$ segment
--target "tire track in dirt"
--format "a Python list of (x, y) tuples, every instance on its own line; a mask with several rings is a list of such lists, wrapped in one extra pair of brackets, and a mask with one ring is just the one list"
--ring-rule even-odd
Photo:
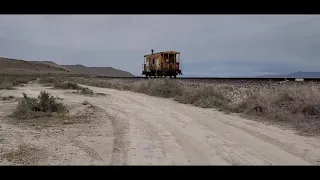
[[(151, 109), (146, 108), (144, 104), (138, 101), (132, 99), (125, 96), (119, 96), (115, 94), (111, 96), (113, 96), (118, 101), (124, 101), (121, 103), (128, 104), (133, 104), (135, 105), (133, 109), (127, 106), (122, 108), (117, 108), (117, 111), (119, 111), (123, 114), (130, 116), (131, 128), (134, 137), (130, 137), (137, 140), (142, 144), (135, 144), (139, 147), (131, 147), (131, 153), (135, 156), (140, 154), (140, 159), (136, 159), (141, 163), (135, 162), (132, 164), (141, 164), (156, 165), (163, 164), (161, 165), (166, 165), (170, 164), (175, 165), (185, 165), (189, 164), (186, 159), (186, 155), (177, 140), (170, 131), (163, 126), (159, 121), (147, 121), (157, 116)], [(143, 147), (144, 154), (142, 158), (140, 153), (136, 154), (137, 149), (141, 149)], [(135, 126), (134, 129), (132, 126)], [(123, 109), (127, 111), (121, 110)], [(157, 163), (154, 162), (157, 161)]]
[[(107, 113), (107, 118), (111, 121), (113, 132), (114, 137), (113, 142), (111, 165), (126, 165), (128, 164), (127, 157), (128, 159), (129, 144), (130, 142), (128, 138), (129, 134), (129, 122), (127, 118), (118, 118), (119, 114), (113, 115), (110, 114), (112, 113)], [(122, 108), (119, 108), (117, 112), (121, 113), (121, 111), (118, 111)], [(101, 108), (106, 108), (104, 107), (103, 107)]]
[[(220, 144), (222, 147), (215, 146), (216, 155), (220, 153), (219, 156), (229, 163), (234, 164), (250, 164), (254, 163), (271, 164), (286, 164), (290, 162), (281, 161), (282, 158), (274, 153), (272, 154), (268, 151), (256, 151), (265, 146), (272, 148), (281, 154), (285, 155), (283, 151), (279, 151), (278, 147), (269, 145), (274, 145), (259, 139), (254, 138), (250, 141), (254, 140), (258, 144), (254, 145), (249, 143), (243, 143), (246, 142), (243, 138), (248, 139), (251, 134), (242, 130), (237, 128), (236, 133), (231, 133), (235, 127), (229, 126), (218, 121), (221, 120), (212, 120), (209, 126), (209, 117), (197, 113), (193, 115), (191, 112), (195, 111), (196, 107), (192, 107), (192, 111), (185, 109), (180, 109), (181, 105), (177, 106), (180, 108), (173, 107), (174, 103), (158, 98), (150, 97), (150, 100), (141, 99), (140, 103), (132, 93), (121, 93), (122, 97), (127, 96), (127, 99), (133, 100), (134, 104), (138, 104), (141, 106), (149, 107), (144, 112), (151, 111), (153, 107), (157, 104), (156, 108), (152, 111), (160, 113), (158, 114), (153, 114), (154, 117), (162, 117), (160, 112), (164, 113), (161, 120), (162, 125), (167, 120), (176, 119), (173, 121), (168, 121), (169, 124), (165, 127), (177, 138), (182, 142), (183, 149), (188, 151), (194, 146), (200, 147), (202, 153), (192, 152), (198, 156), (199, 156), (205, 152), (206, 147), (201, 147), (202, 143), (206, 142), (199, 136), (206, 132), (200, 129), (209, 129), (212, 135), (213, 132), (218, 133), (216, 137), (210, 137), (216, 142), (213, 144)], [(185, 126), (187, 122), (181, 118), (184, 116), (194, 119), (190, 123), (195, 125), (194, 127), (200, 128), (198, 134), (193, 134), (202, 139), (199, 143), (195, 141), (199, 145), (194, 145), (190, 142), (191, 137), (183, 133), (181, 127)], [(177, 113), (179, 117), (170, 116), (170, 118), (164, 115), (170, 112)], [(291, 159), (292, 162), (296, 161), (297, 162), (303, 162), (296, 157)], [(243, 135), (239, 137), (229, 135), (233, 134), (239, 134)], [(213, 129), (211, 128), (214, 123), (217, 127)], [(227, 129), (230, 129), (230, 133), (225, 134)], [(179, 131), (174, 129), (175, 126), (179, 127)], [(218, 126), (222, 128), (222, 130), (217, 130)], [(198, 157), (193, 157), (195, 162)], [(189, 157), (193, 153), (189, 151)], [(286, 153), (287, 158), (291, 156)], [(218, 158), (213, 161), (217, 163)], [(211, 159), (217, 156), (212, 155)], [(178, 113), (178, 112), (184, 112), (185, 114)], [(153, 105), (147, 102), (153, 102)], [(193, 124), (197, 121), (199, 124)], [(191, 132), (191, 128), (187, 131)], [(259, 147), (259, 144), (263, 145)]]
[[(71, 95), (62, 90), (61, 91), (55, 90), (55, 94), (58, 94), (65, 98), (65, 102), (75, 102), (80, 103), (85, 100), (88, 100), (105, 111), (106, 115), (102, 117), (100, 122), (94, 125), (83, 126), (82, 129), (71, 124), (65, 134), (60, 137), (51, 137), (58, 140), (64, 138), (68, 144), (57, 153), (59, 162), (62, 158), (67, 158), (69, 164), (99, 164), (126, 165), (133, 164), (142, 165), (180, 164), (178, 165), (190, 164), (213, 165), (222, 164), (279, 164), (283, 165), (290, 164), (307, 164), (309, 163), (293, 154), (287, 152), (276, 144), (272, 144), (269, 138), (265, 139), (253, 133), (232, 125), (237, 123), (232, 122), (242, 119), (222, 114), (214, 111), (210, 114), (205, 114), (206, 110), (181, 104), (168, 100), (130, 92), (91, 87), (88, 87), (96, 92), (109, 93), (108, 99), (96, 97), (89, 97), (78, 95)], [(36, 96), (42, 87), (25, 87), (20, 89)], [(292, 142), (304, 146), (298, 138), (296, 135)], [(105, 135), (103, 137), (95, 139), (97, 133)], [(69, 152), (72, 149), (76, 153), (70, 157)], [(288, 136), (283, 135), (278, 138), (290, 139)], [(90, 127), (90, 131), (82, 134), (85, 130)], [(230, 121), (231, 125), (226, 124), (224, 121)], [(316, 159), (317, 156), (310, 156), (311, 159)], [(269, 131), (265, 129), (262, 133), (268, 133)], [(43, 139), (42, 143), (50, 143)], [(77, 139), (71, 144), (70, 140)], [(49, 160), (44, 160), (47, 162), (54, 162)], [(62, 146), (57, 144), (57, 148)], [(315, 151), (307, 147), (310, 151)], [(96, 128), (98, 125), (101, 129)]]
[[(109, 133), (111, 136), (111, 126), (107, 127), (100, 127), (107, 124), (111, 125), (111, 123), (105, 123), (99, 120), (99, 122), (95, 122), (88, 124), (81, 124), (59, 125), (46, 129), (40, 130), (41, 137), (37, 138), (38, 139), (33, 138), (31, 129), (24, 125), (26, 133), (22, 138), (17, 135), (22, 134), (16, 129), (13, 133), (16, 141), (17, 140), (23, 139), (29, 142), (30, 141), (40, 147), (44, 147), (49, 153), (48, 157), (41, 157), (42, 160), (38, 162), (31, 162), (35, 165), (46, 164), (46, 165), (53, 164), (64, 164), (87, 165), (92, 164), (107, 165), (110, 158), (111, 160), (111, 153), (110, 153), (112, 146), (106, 146), (102, 144), (103, 138), (100, 136), (104, 136), (105, 132)], [(12, 91), (7, 91), (8, 94), (14, 94), (16, 97), (21, 96), (22, 92), (26, 92), (29, 95), (35, 97), (39, 94), (41, 90), (45, 90), (55, 96), (59, 95), (59, 96), (63, 97), (63, 102), (69, 107), (77, 109), (83, 107), (74, 107), (85, 100), (89, 99), (95, 101), (93, 98), (69, 93), (65, 91), (42, 87), (38, 85), (31, 86), (29, 84), (24, 87), (18, 88)], [(9, 144), (22, 144), (18, 142), (12, 142)], [(108, 138), (106, 144), (112, 144)], [(59, 129), (58, 134), (53, 131)], [(16, 125), (14, 126), (20, 127), (20, 125)], [(10, 134), (6, 135), (10, 137)], [(111, 147), (110, 149), (106, 147)]]
[[(174, 136), (174, 134), (163, 126), (158, 124), (157, 125), (152, 122), (145, 120), (138, 115), (135, 119), (135, 123), (143, 128), (144, 131), (146, 131), (149, 139), (152, 139), (152, 145), (153, 143), (156, 149), (160, 149), (161, 153), (161, 155), (155, 153), (155, 157), (153, 157), (159, 159), (159, 164), (168, 165), (187, 165), (189, 164), (187, 160), (183, 160), (183, 159), (187, 159), (187, 156), (182, 147)], [(143, 116), (145, 116), (145, 109), (144, 112), (143, 110), (144, 114)]]
[(97, 161), (103, 162), (103, 159), (102, 158), (97, 151), (84, 143), (80, 140), (78, 140), (74, 138), (73, 140), (73, 144), (74, 144), (87, 154), (93, 159)]
[[(150, 127), (148, 131), (154, 132), (151, 135), (159, 137), (163, 142), (163, 137), (159, 136), (160, 132), (166, 130), (170, 134), (169, 136), (173, 137), (180, 147), (183, 153), (185, 154), (188, 164), (202, 165), (205, 164), (212, 164), (210, 159), (214, 159), (215, 162), (219, 164), (228, 164), (224, 160), (216, 156), (212, 157), (208, 154), (211, 154), (206, 150), (207, 148), (202, 144), (197, 141), (191, 137), (186, 135), (174, 128), (173, 124), (168, 124), (163, 116), (156, 113), (164, 108), (160, 106), (155, 108), (154, 110), (151, 105), (147, 110), (147, 105), (133, 99), (128, 96), (123, 96), (120, 98), (124, 98), (129, 101), (140, 106), (141, 110), (146, 117), (146, 114), (151, 114), (151, 117), (161, 117), (153, 122), (148, 121), (143, 119), (147, 119), (149, 118), (137, 118), (141, 123), (145, 124), (146, 127)], [(166, 107), (162, 112), (170, 113), (172, 111)], [(162, 131), (158, 128), (162, 126), (164, 128)], [(157, 125), (154, 124), (157, 123)]]
[[(170, 112), (172, 119), (176, 119), (175, 123), (177, 123), (175, 127), (171, 124), (167, 124), (166, 128), (167, 128), (179, 135), (178, 137), (182, 138), (184, 143), (186, 147), (185, 149), (189, 151), (187, 147), (192, 146), (198, 149), (203, 156), (204, 152), (206, 155), (206, 159), (211, 159), (211, 164), (216, 164), (225, 165), (230, 164), (234, 165), (245, 164), (256, 164), (254, 163), (263, 164), (272, 164), (272, 162), (266, 158), (263, 157), (257, 153), (234, 142), (229, 141), (220, 136), (214, 132), (209, 128), (200, 124), (194, 124), (197, 120), (191, 118), (191, 122), (187, 122), (180, 113), (176, 111)], [(186, 127), (188, 130), (188, 126), (190, 128), (194, 127), (195, 134), (193, 136), (189, 134), (184, 133)], [(162, 106), (161, 108), (165, 111), (170, 111), (169, 107)], [(183, 127), (179, 129), (177, 127)]]
[[(203, 114), (185, 111), (190, 117), (197, 118), (199, 123), (209, 128), (213, 131), (217, 133), (221, 137), (228, 141), (235, 142), (243, 147), (245, 147), (259, 153), (259, 155), (265, 158), (271, 160), (275, 164), (294, 164), (296, 163), (305, 165), (309, 163), (302, 159), (294, 155), (287, 152), (280, 147), (273, 144), (268, 141), (263, 140), (258, 138), (251, 134), (235, 127), (227, 125), (222, 121), (218, 119), (222, 117), (218, 117), (217, 115), (216, 120), (209, 120), (206, 115)], [(226, 116), (228, 115), (223, 115)]]
[(155, 129), (152, 125), (138, 118), (140, 117), (136, 116), (135, 119), (138, 120), (134, 122), (139, 126), (143, 127), (142, 129), (145, 131), (148, 136), (148, 138), (153, 139), (150, 141), (154, 142), (152, 145), (153, 152), (154, 151), (160, 151), (161, 153), (161, 158), (166, 159), (168, 158), (167, 154), (165, 150), (165, 145), (163, 141), (161, 136), (158, 134), (159, 130)]
[[(194, 140), (189, 138), (184, 134), (181, 133), (176, 130), (171, 126), (166, 126), (167, 130), (168, 128), (172, 134), (176, 139), (179, 144), (182, 148), (187, 157), (189, 165), (190, 164), (195, 165), (212, 164), (211, 159), (213, 158), (204, 150), (207, 149), (203, 147), (203, 145)], [(215, 162), (221, 164), (219, 163), (225, 164), (227, 164), (220, 160), (222, 159), (215, 159)]]
[[(206, 140), (200, 142), (197, 138), (184, 133), (181, 128), (182, 128), (188, 124), (186, 120), (187, 116), (185, 116), (177, 111), (175, 111), (169, 106), (163, 106), (167, 103), (158, 104), (155, 109), (151, 109), (152, 105), (144, 101), (144, 103), (135, 100), (133, 96), (131, 99), (131, 95), (124, 95), (120, 97), (123, 98), (127, 97), (132, 103), (137, 104), (141, 107), (145, 114), (151, 113), (153, 117), (163, 117), (155, 121), (149, 122), (145, 121), (145, 123), (153, 123), (158, 122), (174, 137), (185, 154), (188, 160), (189, 164), (220, 164), (224, 165), (229, 164), (250, 164), (250, 162), (263, 162), (263, 164), (272, 164), (269, 160), (247, 149), (243, 149), (240, 145), (235, 144), (231, 142), (228, 142), (223, 139), (216, 136), (208, 127), (198, 124), (194, 124), (194, 130), (198, 129), (198, 138), (200, 138), (200, 134), (205, 134), (201, 138)], [(212, 138), (216, 141), (215, 145), (210, 142)], [(251, 157), (255, 157), (254, 160), (246, 161)], [(190, 121), (192, 123), (196, 122), (196, 118)], [(175, 121), (166, 121), (169, 119), (175, 119)], [(171, 117), (163, 116), (168, 114)], [(154, 125), (153, 128), (160, 127)], [(214, 151), (210, 150), (210, 148), (214, 148)], [(148, 109), (142, 107), (149, 107)], [(142, 121), (143, 117), (139, 120)]]
[[(64, 91), (53, 89), (46, 89), (53, 94), (57, 94), (66, 100), (71, 101), (69, 102), (75, 101), (80, 102), (87, 99), (95, 105), (96, 105), (100, 108), (106, 112), (106, 115), (112, 126), (113, 136), (113, 144), (112, 151), (111, 160), (110, 164), (115, 165), (126, 165), (127, 163), (128, 149), (130, 142), (128, 138), (129, 134), (129, 125), (128, 118), (121, 118), (118, 116), (125, 116), (125, 114), (120, 114), (122, 113), (118, 111), (122, 108), (121, 107), (117, 108), (112, 107), (107, 104), (105, 98), (91, 97), (86, 97), (72, 93)], [(74, 144), (85, 152), (94, 159), (99, 161), (103, 161), (99, 153), (92, 148), (86, 145), (80, 141), (74, 138)], [(29, 89), (24, 90), (31, 94), (37, 94), (40, 88), (44, 88), (38, 85), (37, 86)], [(118, 113), (113, 115), (110, 111), (111, 110)]]
[[(258, 122), (253, 121), (251, 122), (250, 123), (252, 129), (247, 128), (237, 125), (239, 121), (238, 117), (233, 115), (232, 117), (230, 114), (230, 118), (223, 119), (219, 119), (219, 122), (220, 121), (226, 125), (229, 126), (236, 128), (260, 140), (275, 146), (290, 154), (291, 154), (303, 160), (311, 163), (316, 165), (320, 162), (318, 157), (317, 159), (317, 154), (314, 153), (319, 146), (318, 144), (311, 143), (311, 144), (306, 140), (299, 139), (300, 143), (305, 143), (307, 147), (303, 148), (299, 148), (295, 147), (295, 144), (284, 141), (280, 139), (277, 139), (266, 134), (261, 134), (261, 130), (259, 124), (257, 125)], [(218, 118), (217, 114), (221, 114), (225, 116), (229, 116), (220, 112), (210, 111), (207, 110), (209, 109), (201, 109), (202, 113), (207, 116), (212, 116)], [(298, 135), (290, 134), (289, 134), (284, 131), (280, 129), (278, 129), (277, 133), (279, 133), (287, 138), (291, 137), (292, 138), (296, 139)], [(253, 151), (246, 151), (253, 156), (258, 154), (251, 152)], [(180, 111), (184, 111), (189, 112), (183, 109), (185, 108), (178, 107), (180, 108), (176, 108)], [(313, 141), (318, 141), (319, 143), (319, 139), (315, 138), (314, 137)], [(257, 124), (255, 128), (252, 124), (253, 123)], [(270, 164), (266, 158), (266, 164)], [(168, 108), (168, 106), (163, 106), (163, 108)], [(260, 131), (256, 129), (254, 129), (258, 127), (259, 127)], [(189, 106), (187, 105), (182, 105), (182, 107)], [(243, 123), (240, 125), (247, 124), (248, 124), (248, 122), (247, 123)], [(271, 130), (269, 129), (263, 129), (269, 131)], [(310, 149), (312, 149), (312, 152), (309, 152)], [(275, 126), (271, 129), (274, 130)], [(171, 103), (167, 103), (168, 105)], [(163, 105), (165, 105), (164, 102)], [(178, 119), (180, 118), (175, 118)], [(306, 142), (301, 142), (304, 141)]]
[(265, 135), (261, 134), (257, 132), (244, 127), (239, 126), (225, 121), (223, 123), (241, 130), (259, 139), (264, 141), (281, 148), (283, 150), (289, 153), (306, 161), (310, 162), (315, 165), (316, 165), (320, 164), (317, 160), (312, 160), (314, 159), (309, 158), (302, 154), (296, 151), (294, 145), (287, 143), (282, 142), (278, 140)]

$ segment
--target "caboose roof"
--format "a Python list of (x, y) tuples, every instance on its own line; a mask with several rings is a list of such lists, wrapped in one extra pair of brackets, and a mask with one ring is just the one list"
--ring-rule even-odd
[[(155, 54), (180, 54), (180, 52), (172, 51), (166, 51), (162, 52), (154, 53)], [(144, 55), (144, 57), (152, 55), (153, 54), (147, 54), (149, 55)]]

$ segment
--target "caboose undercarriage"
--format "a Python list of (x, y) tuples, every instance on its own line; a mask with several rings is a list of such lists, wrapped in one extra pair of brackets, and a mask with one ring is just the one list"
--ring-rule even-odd
[(143, 71), (142, 75), (145, 75), (147, 77), (154, 77), (159, 78), (164, 77), (168, 77), (172, 78), (170, 77), (176, 78), (177, 75), (182, 75), (182, 74), (181, 70), (152, 70), (148, 72), (147, 71)]

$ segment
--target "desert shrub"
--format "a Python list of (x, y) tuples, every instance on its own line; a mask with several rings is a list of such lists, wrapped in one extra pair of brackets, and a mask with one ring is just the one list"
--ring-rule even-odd
[(107, 96), (107, 94), (103, 93), (95, 93), (96, 95), (103, 96)]
[(29, 82), (37, 79), (36, 77), (30, 76), (21, 76), (19, 77), (18, 77), (14, 79), (12, 79), (12, 82), (14, 86), (19, 86), (17, 85), (25, 84)]
[(91, 103), (89, 101), (85, 100), (81, 103), (84, 105), (89, 105)]
[(320, 104), (320, 90), (309, 86), (303, 86), (299, 87), (292, 88), (288, 87), (279, 87), (275, 90), (265, 89), (262, 90), (257, 93), (250, 96), (242, 102), (239, 106), (239, 112), (256, 112), (257, 107), (259, 106), (260, 112), (262, 114), (269, 114), (276, 117), (280, 114), (287, 113), (294, 115), (299, 114), (309, 116), (315, 116), (320, 115), (320, 111), (318, 112), (317, 110)]
[(11, 100), (15, 98), (16, 97), (10, 95), (8, 96), (2, 97), (2, 100)]
[[(73, 82), (75, 82), (79, 84), (83, 84), (91, 86), (102, 87), (107, 88), (111, 88), (111, 86), (112, 84), (108, 84), (106, 81), (97, 79), (91, 78), (90, 79), (81, 77), (77, 77), (75, 78), (70, 78), (69, 80)], [(107, 85), (111, 85), (109, 86)]]
[(85, 94), (93, 95), (94, 94), (93, 90), (89, 89), (90, 88), (85, 88), (81, 87), (80, 89), (79, 87), (80, 93)]
[(13, 85), (11, 86), (17, 86), (23, 84), (25, 84), (33, 80), (36, 80), (37, 78), (37, 76), (33, 75), (24, 75), (8, 74), (1, 74), (0, 77), (0, 85), (3, 82), (11, 82), (9, 83)]
[(75, 83), (67, 82), (55, 82), (54, 84), (54, 88), (61, 89), (68, 89), (77, 90), (78, 93), (92, 95), (94, 94), (93, 90), (90, 89), (86, 87), (82, 87)]
[(13, 112), (11, 116), (20, 119), (32, 118), (48, 116), (47, 117), (53, 116), (52, 115), (66, 112), (67, 110), (64, 104), (55, 101), (57, 100), (53, 97), (53, 96), (48, 93), (44, 91), (41, 91), (37, 98), (33, 98), (29, 97), (24, 93), (23, 94), (23, 98), (19, 103), (15, 110)]
[(244, 113), (250, 115), (259, 116), (266, 121), (270, 122), (274, 122), (282, 124), (289, 124), (300, 132), (309, 133), (320, 133), (320, 91), (319, 89), (309, 85), (303, 85), (301, 86), (281, 87), (277, 87), (274, 89), (263, 89), (257, 93), (250, 96), (237, 106), (233, 107), (233, 111), (239, 113)]
[(39, 83), (44, 84), (51, 84), (57, 81), (56, 80), (54, 77), (44, 77), (40, 79), (39, 82)]
[(8, 81), (4, 81), (0, 83), (0, 89), (13, 90), (14, 88), (14, 87), (13, 83), (12, 83)]
[(157, 96), (167, 98), (174, 98), (174, 97), (182, 94), (182, 91), (181, 86), (176, 80), (176, 82), (172, 80), (166, 79), (164, 80), (151, 80), (148, 82), (149, 92), (148, 94), (153, 96)]
[(61, 89), (71, 89), (76, 90), (80, 89), (80, 86), (75, 83), (67, 82), (55, 82), (54, 84), (54, 88)]
[(224, 96), (217, 88), (210, 86), (206, 86), (208, 87), (195, 88), (191, 88), (185, 89), (182, 95), (176, 96), (175, 99), (176, 101), (187, 104), (193, 104), (193, 105), (205, 108), (216, 108), (220, 109), (227, 108), (228, 106), (229, 100), (226, 98)]
[(128, 83), (124, 82), (122, 86), (126, 90), (130, 90), (136, 92), (147, 94), (152, 96), (156, 96), (166, 98), (173, 98), (178, 95), (181, 95), (183, 91), (181, 87), (181, 84), (168, 79), (160, 79), (158, 80), (150, 80), (146, 81), (130, 82)]

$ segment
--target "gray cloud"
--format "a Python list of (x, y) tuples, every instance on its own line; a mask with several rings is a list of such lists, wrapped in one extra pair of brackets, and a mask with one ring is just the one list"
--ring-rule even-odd
[(320, 18), (316, 15), (254, 15), (209, 15), (205, 16), (199, 15), (152, 15), (148, 16), (140, 15), (133, 16), (125, 15), (112, 16), (108, 15), (54, 15), (50, 16), (22, 15), (1, 15), (0, 20), (0, 56), (30, 60), (51, 60), (61, 64), (83, 64), (89, 66), (110, 66), (131, 72), (137, 75), (141, 74), (143, 55), (149, 53), (150, 49), (157, 51), (173, 50), (180, 51), (183, 64), (183, 71), (185, 75), (194, 76), (252, 76), (264, 74), (284, 73), (296, 71), (320, 71), (320, 50)]

